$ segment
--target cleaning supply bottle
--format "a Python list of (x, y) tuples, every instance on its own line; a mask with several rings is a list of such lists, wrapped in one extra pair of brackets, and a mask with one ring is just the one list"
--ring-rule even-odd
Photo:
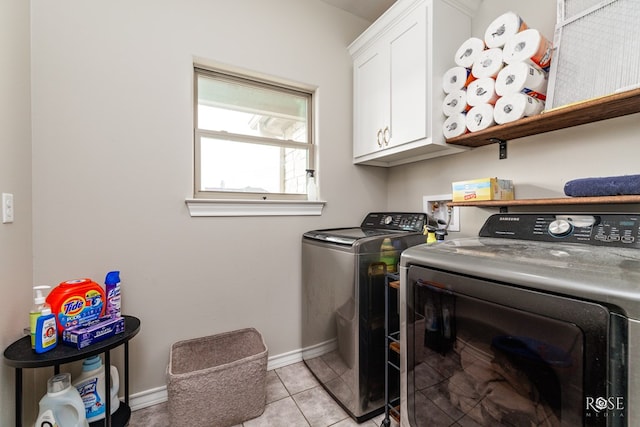
[(121, 299), (120, 282), (119, 271), (111, 271), (106, 276), (105, 280), (106, 302), (106, 315), (113, 317), (121, 317)]
[(51, 287), (46, 286), (34, 286), (34, 306), (30, 312), (30, 332), (32, 348), (38, 353), (43, 353), (56, 347), (57, 343), (57, 328), (55, 316), (52, 312), (43, 295), (43, 291)]
[(99, 355), (96, 355), (83, 360), (82, 371), (79, 377), (72, 383), (80, 395), (84, 404), (85, 416), (90, 423), (105, 418), (106, 402), (107, 397), (111, 399), (111, 413), (113, 414), (119, 407), (120, 402), (118, 398), (119, 384), (119, 379), (118, 372), (115, 366), (110, 366), (109, 374), (111, 379), (111, 388), (110, 393), (105, 394), (105, 368)]
[(431, 226), (425, 225), (423, 228), (423, 235), (427, 236), (426, 244), (431, 244), (436, 243), (437, 240), (436, 235), (436, 230), (435, 228)]
[(380, 262), (386, 263), (388, 273), (397, 273), (398, 252), (392, 243), (390, 238), (384, 238), (381, 245), (380, 250)]
[(42, 310), (46, 301), (43, 292), (51, 288), (49, 286), (44, 285), (40, 286), (33, 286), (34, 304), (29, 314), (30, 324), (30, 329), (31, 345), (32, 349), (35, 349), (36, 325), (37, 319), (41, 316)]
[(35, 427), (88, 427), (89, 425), (85, 415), (84, 404), (77, 390), (71, 386), (71, 377), (69, 373), (61, 373), (50, 378), (47, 382), (47, 394), (39, 401), (39, 412)]
[(306, 169), (307, 176), (307, 180), (306, 184), (307, 190), (307, 200), (312, 201), (318, 200), (317, 187), (315, 176), (315, 171), (312, 169)]
[(53, 288), (45, 300), (51, 307), (53, 313), (56, 317), (58, 330), (60, 336), (66, 328), (83, 325), (104, 316), (106, 307), (106, 299), (104, 290), (102, 286), (88, 278), (65, 281)]

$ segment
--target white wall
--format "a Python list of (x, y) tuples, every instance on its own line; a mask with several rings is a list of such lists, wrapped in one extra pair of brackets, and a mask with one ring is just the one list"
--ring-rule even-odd
[[(300, 349), (300, 239), (305, 230), (358, 224), (366, 212), (386, 207), (386, 171), (375, 168), (358, 168), (351, 166), (352, 105), (351, 62), (346, 47), (369, 23), (316, 0), (205, 0), (161, 1), (152, 0), (95, 2), (78, 0), (62, 2), (34, 1), (32, 6), (33, 96), (34, 275), (37, 282), (55, 284), (68, 279), (88, 277), (102, 283), (108, 270), (121, 269), (124, 312), (142, 319), (141, 333), (131, 341), (131, 392), (136, 393), (164, 385), (170, 345), (180, 340), (254, 325), (264, 334), (271, 356)], [(192, 196), (192, 58), (201, 57), (319, 87), (317, 109), (320, 196), (328, 202), (321, 217), (190, 218), (183, 200)]]
[[(517, 198), (563, 197), (564, 184), (571, 179), (586, 177), (607, 176), (639, 173), (640, 146), (637, 142), (638, 114), (514, 140), (508, 142), (508, 159), (498, 160), (498, 145), (485, 146), (460, 154), (421, 162), (391, 169), (389, 173), (388, 190), (388, 207), (410, 210), (422, 209), (422, 195), (451, 193), (451, 182), (493, 176), (513, 180)], [(489, 23), (504, 12), (511, 10), (519, 14), (531, 28), (536, 28), (548, 38), (553, 41), (556, 12), (556, 0), (535, 1), (517, 0), (506, 2), (499, 0), (484, 0), (473, 21), (472, 35), (482, 38)], [(476, 235), (487, 216), (499, 210), (461, 207), (461, 232), (451, 232), (449, 238)], [(639, 205), (619, 205), (610, 207), (597, 206), (520, 208), (520, 210), (536, 211), (615, 210), (638, 211)]]
[[(0, 224), (0, 299), (0, 348), (4, 348), (22, 336), (22, 330), (28, 323), (28, 313), (31, 306), (32, 267), (31, 220), (31, 134), (30, 111), (30, 45), (29, 2), (22, 0), (5, 0), (0, 3), (0, 168), (0, 192), (14, 193), (15, 221), (11, 224)], [(0, 368), (0, 426), (14, 425), (14, 370), (1, 363)]]

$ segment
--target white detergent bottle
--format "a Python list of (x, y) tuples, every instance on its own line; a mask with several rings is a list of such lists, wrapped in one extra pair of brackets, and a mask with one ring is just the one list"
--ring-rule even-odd
[[(87, 358), (83, 362), (82, 372), (73, 384), (79, 393), (84, 404), (85, 414), (88, 421), (92, 422), (106, 418), (105, 417), (107, 393), (105, 395), (105, 368), (99, 355)], [(111, 399), (111, 413), (113, 414), (119, 407), (120, 402), (118, 398), (119, 382), (119, 377), (118, 372), (115, 366), (110, 366), (111, 389), (109, 394)]]
[(69, 373), (61, 373), (50, 378), (47, 382), (47, 394), (39, 401), (39, 414), (36, 422), (35, 427), (88, 427), (89, 425), (85, 415), (84, 405), (78, 391), (71, 384), (71, 377)]

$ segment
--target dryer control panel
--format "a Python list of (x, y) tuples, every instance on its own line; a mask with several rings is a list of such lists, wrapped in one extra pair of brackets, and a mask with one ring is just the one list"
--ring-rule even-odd
[(513, 214), (506, 213), (493, 215), (487, 219), (478, 236), (485, 237), (503, 238), (553, 242), (577, 243), (640, 249), (640, 214)]

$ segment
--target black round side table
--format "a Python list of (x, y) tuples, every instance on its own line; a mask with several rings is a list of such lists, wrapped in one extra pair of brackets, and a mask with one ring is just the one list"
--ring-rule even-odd
[[(110, 366), (110, 350), (124, 344), (124, 395), (125, 401), (120, 404), (119, 409), (112, 415), (110, 399), (106, 399), (105, 418), (89, 424), (93, 427), (102, 426), (124, 426), (128, 424), (131, 413), (129, 405), (129, 353), (128, 342), (140, 331), (140, 320), (132, 316), (124, 315), (125, 323), (125, 333), (118, 334), (79, 350), (60, 342), (54, 349), (42, 354), (37, 354), (32, 350), (29, 336), (22, 337), (7, 347), (4, 352), (4, 364), (15, 368), (15, 413), (16, 427), (22, 427), (22, 390), (23, 386), (22, 369), (54, 366), (54, 374), (58, 374), (60, 365), (83, 359), (100, 354), (104, 354), (104, 366)], [(110, 375), (105, 375), (105, 390), (111, 390), (111, 380)]]

